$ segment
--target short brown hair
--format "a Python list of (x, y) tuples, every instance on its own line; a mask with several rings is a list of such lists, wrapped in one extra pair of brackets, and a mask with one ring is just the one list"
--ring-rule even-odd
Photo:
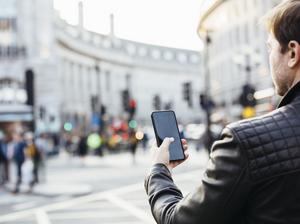
[(300, 0), (284, 0), (277, 6), (270, 11), (265, 17), (267, 22), (268, 29), (275, 37), (281, 46), (281, 52), (284, 53), (287, 51), (289, 42), (293, 40), (298, 42), (300, 45)]

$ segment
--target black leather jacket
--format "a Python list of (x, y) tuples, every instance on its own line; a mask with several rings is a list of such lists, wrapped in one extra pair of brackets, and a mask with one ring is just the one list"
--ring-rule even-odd
[(264, 116), (237, 122), (229, 125), (223, 130), (221, 139), (213, 144), (209, 162), (200, 186), (193, 192), (184, 197), (178, 188), (174, 184), (169, 170), (163, 164), (157, 164), (153, 166), (150, 173), (146, 178), (145, 185), (153, 215), (157, 223), (166, 224), (246, 224), (300, 224), (300, 83), (298, 83), (284, 96), (278, 108), (274, 111)]

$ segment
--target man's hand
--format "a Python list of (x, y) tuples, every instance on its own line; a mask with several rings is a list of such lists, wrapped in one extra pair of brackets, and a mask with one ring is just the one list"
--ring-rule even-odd
[(181, 161), (174, 161), (170, 162), (169, 159), (169, 147), (172, 142), (174, 142), (174, 138), (165, 138), (163, 142), (159, 148), (157, 147), (156, 143), (154, 143), (151, 150), (153, 155), (152, 158), (152, 163), (155, 164), (159, 163), (163, 164), (167, 166), (169, 170), (171, 170), (183, 162), (187, 159), (189, 155), (188, 150), (188, 145), (186, 140), (185, 139), (181, 139), (184, 151), (185, 157), (185, 159)]

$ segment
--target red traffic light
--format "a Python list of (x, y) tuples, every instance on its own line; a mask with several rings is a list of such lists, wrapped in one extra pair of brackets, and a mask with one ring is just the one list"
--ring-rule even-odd
[(136, 101), (133, 99), (131, 99), (129, 103), (129, 107), (132, 108), (136, 108)]

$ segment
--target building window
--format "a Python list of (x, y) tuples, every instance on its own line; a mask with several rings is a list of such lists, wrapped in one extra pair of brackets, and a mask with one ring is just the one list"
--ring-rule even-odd
[(141, 55), (143, 57), (147, 55), (147, 49), (144, 47), (140, 47), (138, 52), (140, 57)]
[(136, 48), (134, 44), (129, 44), (126, 46), (126, 50), (128, 54), (133, 55), (136, 53)]
[(183, 53), (179, 53), (177, 56), (177, 60), (181, 63), (186, 63), (187, 61), (187, 55)]
[(108, 93), (111, 89), (111, 75), (110, 71), (106, 71), (105, 74), (106, 86), (106, 90)]
[(196, 64), (200, 62), (200, 59), (198, 55), (194, 54), (193, 53), (190, 57), (190, 62), (194, 64)]
[(94, 35), (93, 39), (93, 43), (98, 46), (99, 44), (100, 46), (101, 41), (101, 37), (98, 35)]
[(161, 55), (161, 53), (158, 49), (154, 49), (153, 51), (152, 49), (151, 55), (153, 58), (157, 60), (160, 59)]
[(103, 44), (103, 47), (106, 48), (111, 48), (111, 44), (112, 45), (110, 40), (109, 39), (105, 39), (102, 44)]
[(174, 59), (174, 55), (171, 51), (167, 51), (165, 52), (164, 53), (164, 59), (169, 61)]
[(247, 24), (249, 23), (245, 23), (244, 28), (245, 42), (247, 44), (249, 44), (249, 36), (250, 32), (249, 31), (251, 23)]

